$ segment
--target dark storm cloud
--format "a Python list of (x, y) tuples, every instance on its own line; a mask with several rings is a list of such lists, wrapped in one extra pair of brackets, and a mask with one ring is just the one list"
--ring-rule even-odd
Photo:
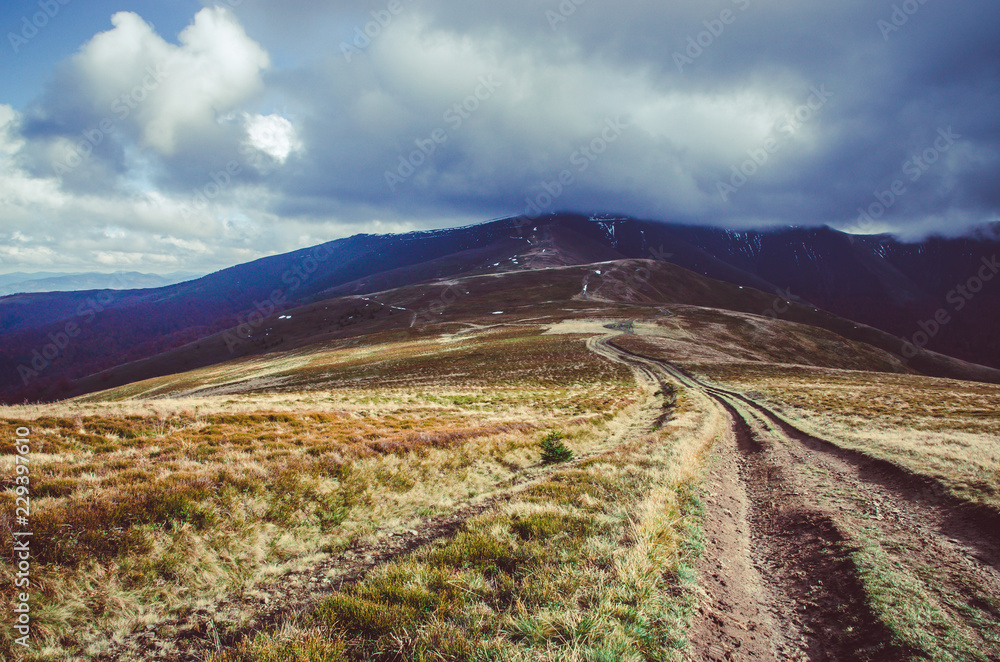
[[(559, 207), (590, 207), (688, 220), (850, 224), (877, 191), (902, 176), (908, 160), (932, 148), (936, 131), (950, 127), (962, 142), (907, 182), (907, 193), (881, 220), (903, 229), (912, 217), (930, 213), (961, 224), (995, 214), (989, 181), (996, 173), (997, 47), (991, 30), (1000, 8), (967, 2), (825, 3), (805, 7), (782, 2), (653, 3), (551, 2), (458, 3), (429, 0), (402, 3), (403, 10), (349, 63), (337, 49), (389, 3), (331, 9), (330, 55), (289, 77), (291, 87), (317, 114), (305, 113), (304, 137), (311, 151), (301, 177), (287, 183), (287, 209), (300, 194), (318, 203), (327, 197), (378, 205), (404, 213), (433, 216), (456, 206), (485, 214), (515, 213), (568, 165), (574, 150), (590, 141), (606, 116), (631, 117), (630, 133), (584, 172), (578, 172), (559, 200)], [(418, 51), (428, 45), (467, 39), (498, 57), (497, 72), (509, 85), (483, 106), (393, 192), (384, 183), (387, 168), (442, 124), (442, 110), (462, 98), (462, 90), (436, 82), (475, 81), (475, 72), (443, 68), (414, 71), (405, 61), (434, 65)], [(718, 194), (719, 185), (763, 147), (769, 134), (782, 142), (728, 200)], [(783, 133), (788, 114), (809, 101), (811, 88), (822, 86), (831, 96), (795, 133)], [(309, 16), (313, 3), (270, 5), (247, 5), (249, 15)]]
[[(150, 64), (167, 59), (179, 67), (128, 116), (115, 121), (115, 136), (94, 147), (84, 165), (59, 174), (58, 185), (65, 193), (117, 196), (140, 190), (149, 227), (161, 227), (182, 211), (180, 228), (195, 227), (205, 241), (229, 241), (226, 228), (237, 227), (241, 249), (267, 251), (276, 245), (269, 223), (339, 232), (436, 226), (539, 209), (601, 210), (672, 220), (738, 225), (826, 223), (859, 231), (952, 232), (996, 218), (1000, 169), (1000, 51), (994, 35), (1000, 6), (961, 0), (848, 1), (810, 4), (757, 0), (610, 3), (597, 0), (469, 3), (448, 0), (385, 0), (345, 3), (246, 0), (205, 10), (178, 42), (129, 16), (55, 73), (45, 95), (24, 110), (17, 123), (16, 164), (32, 177), (51, 177), (51, 164), (110, 113), (113, 100), (133, 87)], [(313, 240), (312, 233), (284, 233), (282, 246)], [(130, 62), (123, 72), (100, 63)]]

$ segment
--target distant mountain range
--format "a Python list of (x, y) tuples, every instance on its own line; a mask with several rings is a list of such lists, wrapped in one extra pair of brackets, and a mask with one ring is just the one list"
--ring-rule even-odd
[[(359, 308), (357, 296), (399, 288), (440, 288), (444, 279), (634, 259), (670, 262), (684, 269), (669, 272), (669, 278), (690, 278), (693, 289), (708, 288), (712, 279), (769, 294), (769, 304), (758, 312), (760, 297), (738, 305), (762, 315), (782, 317), (794, 310), (821, 309), (899, 337), (891, 341), (880, 336), (879, 345), (906, 360), (929, 361), (922, 347), (972, 362), (1000, 368), (1000, 342), (995, 331), (1000, 321), (1000, 280), (997, 276), (1000, 239), (995, 228), (985, 228), (977, 237), (905, 243), (888, 236), (853, 236), (827, 228), (742, 231), (629, 219), (556, 214), (535, 219), (514, 218), (454, 229), (396, 235), (359, 235), (237, 266), (194, 280), (156, 288), (19, 294), (0, 299), (0, 397), (9, 402), (60, 397), (96, 387), (86, 377), (101, 372), (112, 383), (108, 369), (163, 354), (155, 372), (168, 371), (176, 347), (259, 328), (262, 321), (307, 304), (351, 297), (335, 305)], [(393, 325), (405, 328), (429, 311), (399, 307)], [(241, 348), (240, 352), (272, 351), (281, 343), (273, 336)], [(196, 364), (232, 359), (232, 349), (214, 357), (201, 351)], [(353, 316), (345, 314), (340, 326), (323, 331), (330, 337), (343, 335)], [(837, 333), (852, 333), (851, 326), (837, 325)]]
[(40, 272), (30, 273), (18, 272), (0, 275), (0, 296), (22, 293), (53, 292), (64, 292), (107, 289), (118, 290), (162, 287), (198, 278), (203, 274), (188, 272), (175, 272), (164, 275), (119, 271), (112, 273), (101, 273), (95, 272), (73, 273)]

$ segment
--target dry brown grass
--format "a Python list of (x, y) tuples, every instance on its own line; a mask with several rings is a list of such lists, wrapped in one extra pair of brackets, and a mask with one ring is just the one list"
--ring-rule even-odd
[(547, 389), (584, 382), (608, 381), (619, 385), (629, 381), (628, 370), (619, 365), (594, 360), (578, 335), (546, 336), (540, 327), (529, 325), (505, 325), (483, 328), (472, 332), (382, 343), (370, 343), (355, 347), (342, 347), (343, 343), (311, 346), (303, 349), (242, 359), (192, 371), (184, 374), (150, 379), (79, 398), (79, 402), (94, 403), (131, 399), (174, 398), (252, 394), (301, 393), (348, 387), (356, 389), (393, 387), (418, 391), (426, 387), (436, 391), (449, 388), (504, 388), (531, 385)]
[(961, 498), (1000, 510), (1000, 386), (918, 376), (759, 364), (752, 366), (728, 366), (716, 364), (699, 364), (689, 366), (714, 381), (749, 393), (768, 404), (801, 429), (839, 444), (901, 465), (914, 472), (936, 478)]
[[(45, 606), (33, 615), (34, 659), (89, 659), (120, 633), (219, 602), (227, 595), (250, 593), (257, 584), (344, 548), (351, 540), (372, 535), (376, 530), (405, 528), (485, 493), (539, 460), (538, 439), (550, 428), (566, 433), (576, 452), (588, 452), (605, 443), (610, 419), (641, 396), (626, 371), (589, 354), (580, 339), (501, 330), (482, 333), (458, 343), (430, 339), (372, 350), (341, 350), (255, 360), (252, 376), (245, 362), (157, 380), (62, 404), (0, 408), (0, 441), (8, 445), (17, 426), (32, 430), (32, 472), (35, 604)], [(367, 371), (366, 360), (396, 379), (388, 385), (357, 377)], [(278, 375), (286, 391), (256, 393), (265, 375)], [(13, 492), (7, 488), (0, 528), (11, 527)], [(0, 570), (5, 602), (12, 596), (10, 568)], [(14, 476), (12, 457), (0, 460), (1, 476)], [(160, 399), (128, 399), (130, 395), (156, 392)], [(8, 609), (2, 617), (3, 638), (10, 634)], [(10, 640), (4, 638), (0, 650), (10, 655)], [(218, 394), (220, 384), (229, 384), (227, 395)]]
[(897, 357), (864, 343), (849, 340), (827, 330), (768, 316), (763, 309), (758, 315), (732, 311), (676, 305), (669, 307), (671, 316), (645, 320), (635, 328), (645, 342), (655, 343), (664, 356), (677, 363), (736, 365), (751, 370), (758, 364), (812, 365), (833, 368), (905, 373), (911, 372)]
[(218, 662), (268, 662), (295, 658), (326, 662), (349, 660), (508, 660), (513, 661), (682, 660), (695, 587), (690, 562), (697, 549), (697, 501), (694, 494), (704, 459), (717, 435), (725, 429), (725, 418), (717, 408), (697, 406), (681, 395), (673, 421), (657, 433), (629, 441), (554, 474), (506, 504), (468, 522), (455, 538), (423, 549), (378, 569), (361, 583), (324, 601), (311, 613), (285, 624), (279, 631), (257, 637), (214, 659)]

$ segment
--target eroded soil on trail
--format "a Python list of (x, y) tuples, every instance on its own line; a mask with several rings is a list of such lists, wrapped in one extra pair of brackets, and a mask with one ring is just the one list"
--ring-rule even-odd
[[(735, 445), (735, 441), (731, 436), (717, 443), (717, 454), (706, 476), (705, 495), (704, 543), (706, 550), (697, 563), (702, 593), (696, 625), (691, 635), (691, 647), (702, 660), (764, 660), (773, 657), (773, 641), (776, 630), (774, 613), (767, 607), (772, 601), (753, 555), (750, 496), (741, 478), (744, 463)], [(712, 553), (723, 549), (725, 553)]]
[(706, 405), (723, 407), (733, 428), (720, 445), (706, 485), (708, 495), (704, 525), (705, 551), (698, 568), (704, 593), (691, 636), (690, 658), (701, 660), (828, 660), (847, 659), (906, 660), (905, 652), (889, 644), (892, 635), (867, 606), (864, 589), (850, 558), (843, 534), (827, 513), (810, 502), (784, 472), (785, 459), (775, 444), (747, 421), (750, 417), (735, 406), (731, 399), (715, 392), (666, 363), (635, 354), (607, 343), (625, 361), (639, 362), (666, 375), (702, 396)]
[(705, 479), (705, 552), (698, 565), (702, 595), (691, 637), (690, 660), (900, 660), (926, 657), (908, 645), (879, 617), (856, 554), (863, 545), (875, 545), (900, 567), (924, 569), (934, 575), (928, 586), (942, 613), (934, 627), (950, 628), (961, 620), (974, 625), (963, 633), (974, 659), (1000, 659), (1000, 528), (996, 514), (957, 500), (932, 481), (885, 462), (808, 435), (745, 395), (704, 383), (670, 363), (609, 344), (621, 358), (658, 371), (703, 397), (706, 404), (724, 408), (733, 426), (730, 435), (716, 445), (717, 453)]
[[(943, 490), (888, 463), (804, 434), (772, 411), (743, 394), (706, 384), (666, 361), (618, 347), (610, 334), (588, 340), (587, 347), (603, 357), (629, 365), (648, 394), (644, 403), (622, 418), (602, 448), (631, 441), (669, 421), (672, 384), (680, 384), (697, 407), (716, 407), (728, 417), (731, 429), (718, 441), (704, 481), (704, 551), (697, 563), (699, 595), (687, 656), (693, 660), (907, 660), (920, 655), (900, 642), (874, 607), (857, 561), (857, 549), (867, 540), (877, 540), (912, 563), (934, 569), (943, 600), (961, 594), (984, 626), (975, 644), (985, 653), (983, 659), (1000, 659), (1000, 543), (1000, 528), (985, 514), (956, 501)], [(434, 541), (454, 535), (467, 520), (509, 500), (517, 492), (546, 477), (549, 469), (533, 466), (486, 495), (438, 518), (428, 519), (403, 530), (381, 532), (315, 564), (255, 588), (254, 597), (235, 595), (220, 604), (124, 637), (97, 659), (110, 661), (141, 660), (194, 661), (307, 610), (326, 595), (364, 578), (372, 569)], [(237, 626), (215, 631), (220, 614), (246, 612), (250, 600), (253, 615)]]

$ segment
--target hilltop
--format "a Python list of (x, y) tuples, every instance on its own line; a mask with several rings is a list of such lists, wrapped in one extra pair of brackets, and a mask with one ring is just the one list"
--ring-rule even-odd
[(752, 312), (787, 316), (785, 300), (828, 313), (899, 337), (878, 345), (919, 369), (947, 375), (926, 365), (944, 361), (919, 350), (927, 349), (983, 365), (1000, 367), (995, 328), (1000, 309), (997, 292), (989, 286), (1000, 243), (990, 235), (966, 239), (933, 239), (910, 245), (885, 236), (858, 237), (823, 228), (739, 232), (626, 219), (555, 215), (534, 219), (506, 219), (469, 227), (401, 235), (361, 235), (237, 266), (188, 282), (157, 289), (26, 294), (0, 298), (0, 319), (4, 330), (0, 366), (0, 394), (10, 402), (65, 397), (89, 387), (98, 373), (132, 373), (127, 364), (144, 360), (167, 362), (183, 347), (180, 369), (240, 354), (229, 345), (214, 358), (199, 349), (218, 346), (211, 338), (262, 324), (264, 319), (322, 302), (344, 312), (367, 306), (357, 297), (399, 289), (403, 298), (419, 299), (420, 288), (435, 291), (435, 281), (560, 266), (567, 267), (627, 259), (646, 259), (682, 267), (685, 279), (698, 276), (769, 294), (773, 299)]

